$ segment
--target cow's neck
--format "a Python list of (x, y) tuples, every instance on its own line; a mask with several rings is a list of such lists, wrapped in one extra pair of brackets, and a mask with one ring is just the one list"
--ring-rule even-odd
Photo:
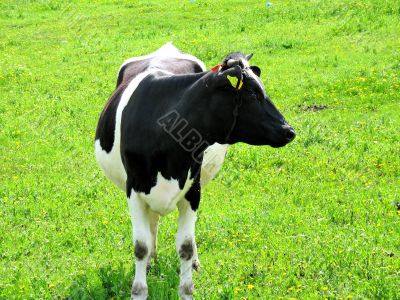
[[(233, 121), (233, 115), (234, 105), (230, 108), (226, 114), (226, 120), (216, 120), (210, 106), (210, 101), (215, 91), (207, 81), (208, 74), (204, 74), (201, 76), (192, 76), (192, 82), (187, 85), (190, 87), (190, 92), (182, 97), (175, 107), (180, 119), (185, 120), (186, 125), (186, 131), (194, 130), (201, 135), (201, 140), (206, 142), (210, 145), (216, 142), (222, 144), (226, 143), (227, 136), (231, 130), (231, 125)], [(208, 147), (203, 147), (203, 151)]]

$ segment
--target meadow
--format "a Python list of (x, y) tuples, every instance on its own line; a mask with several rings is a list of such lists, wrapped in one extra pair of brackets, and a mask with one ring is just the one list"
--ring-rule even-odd
[[(171, 40), (179, 48), (200, 58), (210, 67), (220, 62), (224, 55), (232, 51), (254, 52), (253, 63), (261, 67), (261, 77), (271, 98), (297, 132), (297, 140), (283, 148), (257, 147), (240, 144), (230, 146), (222, 172), (203, 192), (198, 215), (196, 234), (202, 270), (194, 275), (195, 299), (400, 299), (400, 2), (371, 0), (318, 1), (273, 1), (269, 8), (264, 1), (60, 1), (3, 0), (0, 6), (0, 299), (129, 299), (134, 266), (130, 219), (124, 194), (107, 181), (98, 167), (93, 154), (93, 138), (99, 114), (114, 88), (119, 67), (126, 58), (146, 54)], [(179, 261), (175, 252), (176, 212), (162, 219), (159, 232), (159, 260), (148, 276), (150, 299), (177, 299)]]

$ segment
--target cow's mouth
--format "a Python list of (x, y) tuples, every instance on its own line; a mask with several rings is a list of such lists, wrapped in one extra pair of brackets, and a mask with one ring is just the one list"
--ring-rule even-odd
[(290, 140), (287, 140), (283, 141), (280, 143), (273, 143), (269, 145), (273, 148), (280, 148), (287, 145), (288, 144), (292, 141), (293, 141), (294, 137)]

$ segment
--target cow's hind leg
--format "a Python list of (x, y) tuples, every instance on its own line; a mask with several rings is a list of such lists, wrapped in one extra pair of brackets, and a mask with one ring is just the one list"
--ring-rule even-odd
[(146, 273), (148, 261), (151, 254), (152, 244), (152, 239), (150, 221), (150, 213), (148, 205), (142, 200), (133, 191), (128, 199), (128, 203), (132, 219), (135, 263), (135, 275), (132, 287), (132, 299), (138, 299), (142, 300), (147, 299), (148, 293), (148, 289), (146, 279)]
[(158, 225), (160, 216), (156, 213), (154, 212), (150, 212), (150, 226), (152, 238), (152, 246), (150, 255), (148, 259), (147, 268), (147, 273), (150, 270), (152, 261), (156, 262), (157, 258), (157, 243)]
[(192, 295), (194, 290), (194, 286), (192, 280), (192, 275), (193, 259), (197, 253), (195, 241), (195, 230), (196, 212), (192, 210), (189, 203), (185, 198), (178, 203), (179, 215), (179, 220), (177, 237), (176, 244), (177, 251), (180, 258), (181, 265), (180, 270), (180, 279), (179, 294), (182, 300), (192, 299)]
[(194, 271), (199, 272), (201, 268), (201, 266), (198, 256), (197, 250), (197, 246), (195, 242), (194, 241), (193, 247), (194, 245), (194, 252), (192, 260), (192, 266), (193, 270), (196, 270)]

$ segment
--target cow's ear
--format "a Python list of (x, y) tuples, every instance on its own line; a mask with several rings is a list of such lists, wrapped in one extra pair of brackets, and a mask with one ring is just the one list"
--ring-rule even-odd
[(254, 74), (256, 74), (259, 78), (261, 74), (261, 71), (259, 67), (255, 66), (250, 66), (250, 67)]
[(224, 71), (219, 74), (219, 76), (221, 76), (222, 81), (220, 82), (224, 85), (232, 86), (233, 88), (238, 90), (242, 88), (243, 82), (242, 67), (241, 69), (240, 65), (236, 65)]

